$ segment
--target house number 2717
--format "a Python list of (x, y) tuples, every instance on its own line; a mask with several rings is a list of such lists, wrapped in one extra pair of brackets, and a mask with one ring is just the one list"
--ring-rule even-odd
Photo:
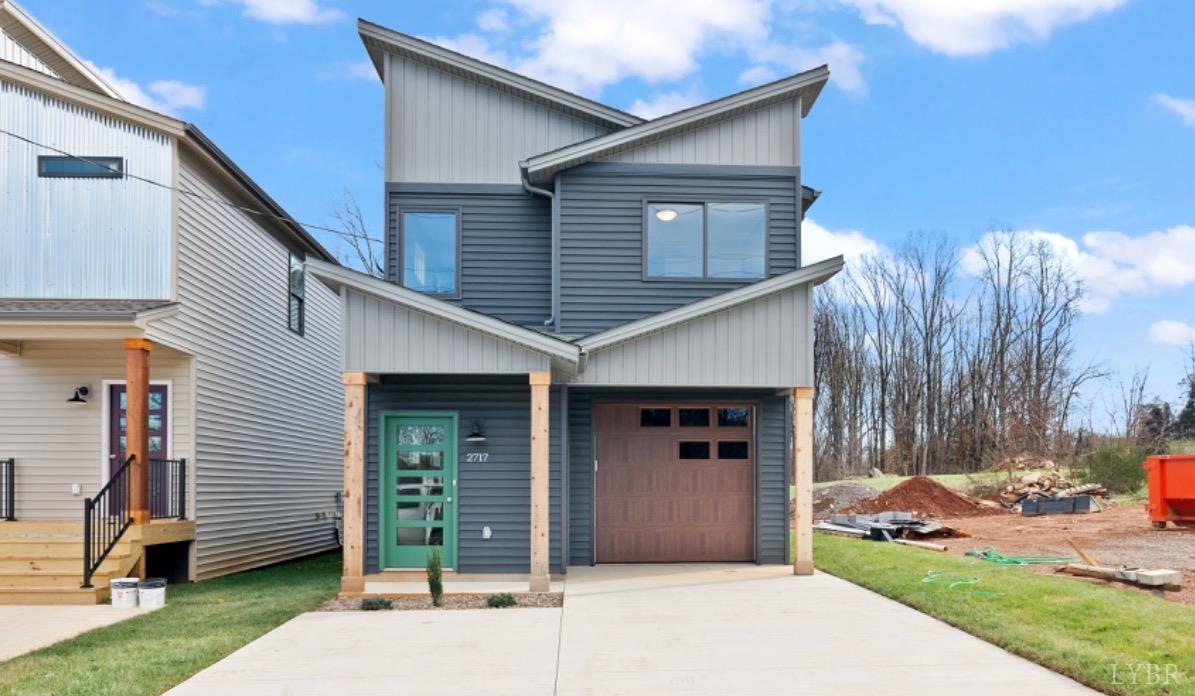
[(480, 453), (466, 453), (466, 462), (478, 462), (482, 463), (487, 462), (489, 457), (489, 453), (485, 452)]

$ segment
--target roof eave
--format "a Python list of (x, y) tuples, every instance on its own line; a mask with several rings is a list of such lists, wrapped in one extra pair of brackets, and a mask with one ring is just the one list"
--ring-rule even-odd
[(498, 337), (552, 357), (574, 366), (579, 362), (580, 350), (576, 345), (496, 318), (455, 305), (339, 265), (317, 260), (307, 259), (307, 270), (332, 287), (345, 287), (364, 293)]
[(844, 257), (837, 256), (793, 271), (654, 315), (606, 330), (575, 341), (582, 351), (587, 353), (683, 323), (770, 295), (803, 284), (818, 284), (824, 282), (839, 272), (844, 266)]
[(124, 97), (100, 75), (71, 51), (64, 43), (13, 0), (0, 0), (0, 10), (4, 11), (23, 27), (36, 41), (59, 58), (63, 65), (58, 68), (67, 67), (74, 77), (89, 84), (93, 90), (112, 98), (124, 101)]

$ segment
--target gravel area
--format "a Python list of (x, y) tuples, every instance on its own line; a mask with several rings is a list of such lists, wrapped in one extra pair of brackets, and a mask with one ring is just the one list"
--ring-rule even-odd
[[(490, 609), (487, 603), (488, 594), (480, 594), (461, 593), (443, 595), (443, 607), (434, 607), (429, 596), (391, 595), (375, 595), (392, 601), (392, 610), (448, 610), (471, 609)], [(526, 608), (548, 608), (561, 607), (563, 603), (563, 593), (511, 593), (519, 604), (509, 609)], [(334, 598), (323, 605), (319, 611), (360, 611), (361, 599), (350, 599)]]
[(814, 490), (813, 495), (813, 510), (815, 519), (824, 519), (858, 502), (876, 497), (879, 494), (877, 490), (864, 484), (852, 482), (844, 482)]

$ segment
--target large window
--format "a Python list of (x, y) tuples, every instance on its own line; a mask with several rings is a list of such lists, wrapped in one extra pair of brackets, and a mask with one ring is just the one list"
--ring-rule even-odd
[(765, 277), (766, 247), (766, 205), (761, 202), (729, 202), (685, 203), (649, 202), (646, 211), (646, 277), (653, 278), (755, 279)]
[(45, 178), (124, 178), (124, 159), (119, 157), (81, 157), (59, 156), (38, 156), (38, 176)]
[(402, 267), (402, 285), (413, 290), (438, 295), (456, 295), (459, 288), (459, 212), (454, 210), (408, 210), (401, 211)]
[(290, 330), (303, 336), (305, 329), (305, 269), (301, 260), (292, 253), (289, 257), (288, 284), (288, 326)]

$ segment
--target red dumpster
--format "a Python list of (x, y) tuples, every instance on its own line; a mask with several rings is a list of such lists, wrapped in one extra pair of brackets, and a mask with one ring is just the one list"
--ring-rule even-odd
[(1195, 455), (1158, 455), (1148, 457), (1143, 465), (1147, 473), (1148, 481), (1148, 500), (1146, 508), (1153, 526), (1157, 528), (1164, 528), (1169, 520), (1181, 526), (1195, 526)]

